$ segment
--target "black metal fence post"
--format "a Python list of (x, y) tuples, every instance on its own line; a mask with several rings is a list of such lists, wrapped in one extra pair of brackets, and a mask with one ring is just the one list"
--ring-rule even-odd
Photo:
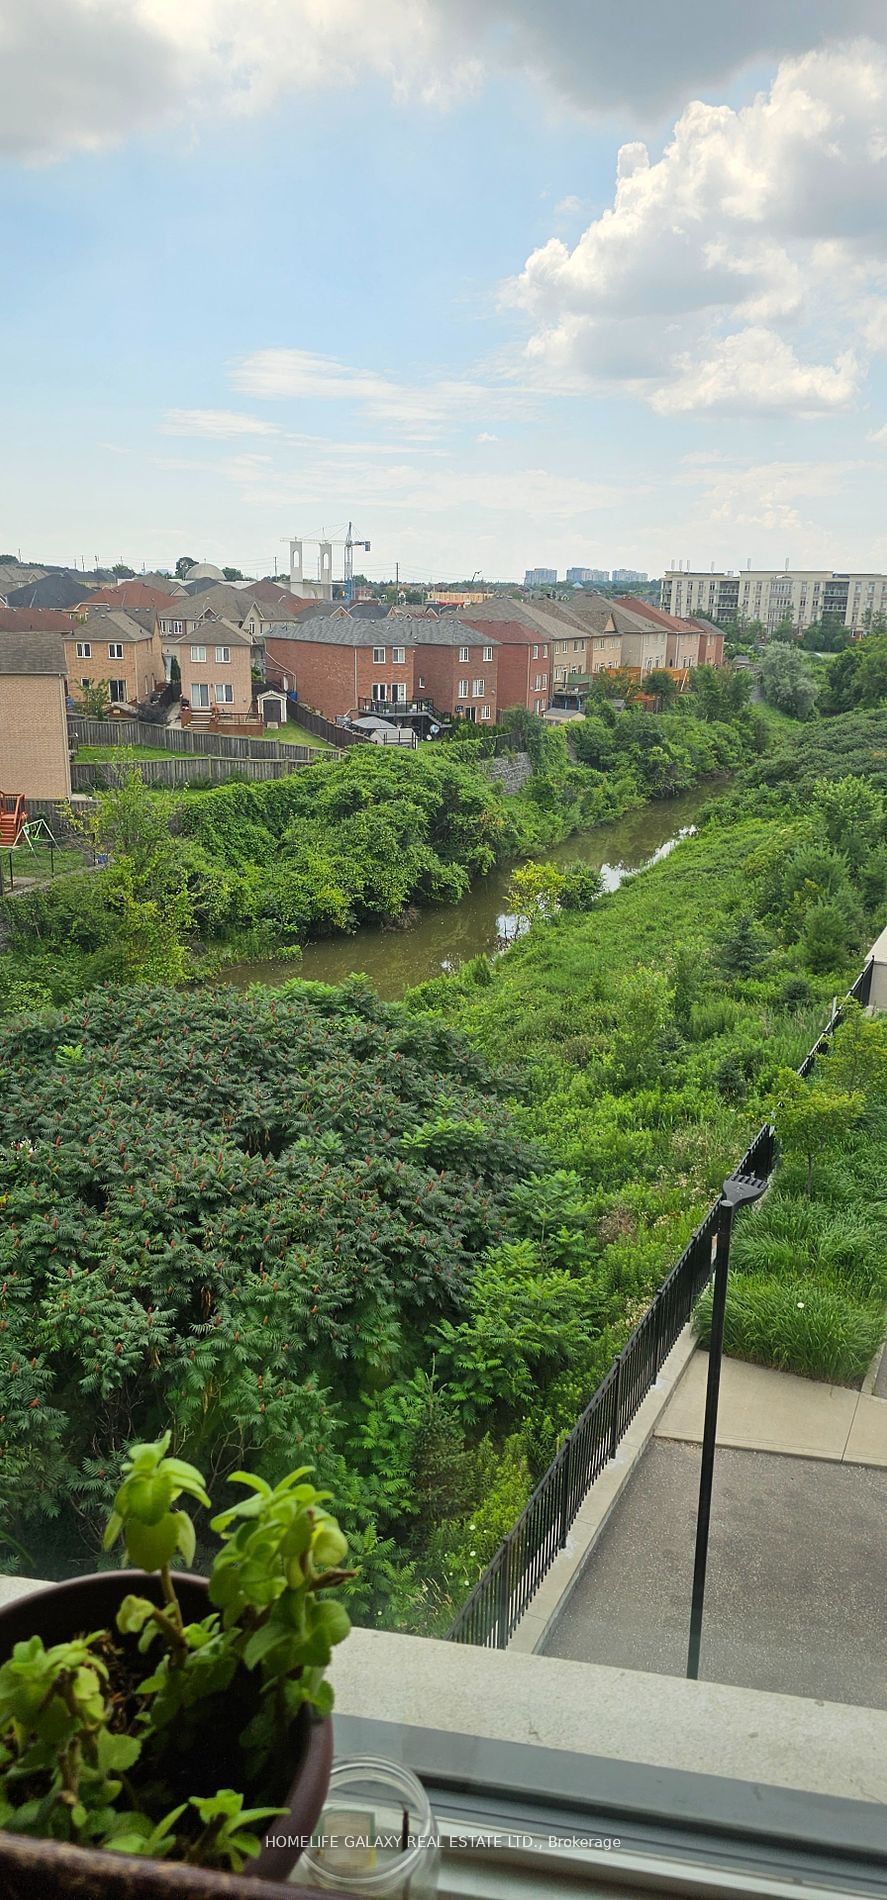
[(501, 1548), (501, 1561), (499, 1581), (499, 1602), (498, 1611), (497, 1648), (506, 1649), (509, 1635), (510, 1607), (510, 1568), (511, 1538), (509, 1535)]
[(621, 1404), (621, 1395), (622, 1377), (624, 1361), (623, 1354), (620, 1354), (615, 1363), (615, 1374), (613, 1391), (612, 1414), (609, 1455), (610, 1459), (615, 1457), (620, 1435), (619, 1430), (619, 1423)]
[(704, 1426), (703, 1434), (687, 1667), (687, 1678), (698, 1678), (702, 1623), (706, 1581), (719, 1392), (722, 1356), (730, 1241), (733, 1211), (729, 1203), (722, 1201), (720, 1206), (714, 1279)]
[(564, 1446), (561, 1483), (560, 1516), (560, 1533), (559, 1542), (562, 1549), (566, 1544), (570, 1518), (569, 1511), (573, 1445), (572, 1438), (568, 1438)]

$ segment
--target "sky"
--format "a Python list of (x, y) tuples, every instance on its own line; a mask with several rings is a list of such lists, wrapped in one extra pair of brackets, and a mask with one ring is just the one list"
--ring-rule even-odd
[(725, 8), (698, 0), (326, 0), (3, 0), (0, 9), (0, 551), (32, 559), (170, 567), (182, 553), (261, 574), (286, 565), (288, 536), (303, 535), (310, 575), (320, 534), (371, 540), (355, 561), (370, 577), (519, 579), (527, 566), (725, 567), (783, 565), (887, 570), (887, 10), (879, 0), (751, 0)]

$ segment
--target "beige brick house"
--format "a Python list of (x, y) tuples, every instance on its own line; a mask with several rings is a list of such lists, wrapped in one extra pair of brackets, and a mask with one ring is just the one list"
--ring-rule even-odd
[(5, 794), (23, 793), (26, 798), (70, 798), (71, 788), (65, 693), (66, 667), (63, 639), (59, 633), (39, 631), (16, 632), (0, 631), (0, 790)]
[(76, 701), (80, 687), (106, 682), (112, 705), (134, 706), (164, 682), (163, 657), (153, 610), (113, 609), (102, 605), (89, 608), (78, 616), (78, 622), (64, 639), (70, 695)]
[(248, 715), (252, 704), (251, 640), (248, 633), (230, 621), (209, 619), (189, 626), (178, 634), (163, 633), (160, 637), (166, 678), (170, 678), (173, 658), (178, 660), (182, 699), (189, 701), (193, 714), (210, 713), (216, 706), (220, 713), (234, 717)]

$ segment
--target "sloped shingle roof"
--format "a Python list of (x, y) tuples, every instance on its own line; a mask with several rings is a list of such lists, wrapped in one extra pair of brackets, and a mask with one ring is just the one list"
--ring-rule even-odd
[(68, 576), (51, 574), (38, 581), (28, 583), (22, 587), (11, 590), (7, 595), (7, 605), (13, 606), (56, 609), (61, 610), (72, 607), (86, 598), (94, 590), (93, 586), (82, 583)]
[(47, 631), (30, 631), (25, 633), (5, 632), (0, 636), (0, 676), (40, 676), (53, 675), (66, 678), (67, 670), (63, 643), (60, 634)]

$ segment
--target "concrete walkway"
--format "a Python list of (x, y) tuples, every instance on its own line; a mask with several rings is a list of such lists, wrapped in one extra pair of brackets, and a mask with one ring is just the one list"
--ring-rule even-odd
[[(708, 1680), (868, 1706), (887, 1707), (887, 1633), (883, 1581), (887, 1566), (887, 1397), (819, 1383), (727, 1358), (722, 1366), (702, 1672)], [(697, 1350), (688, 1360), (619, 1499), (587, 1557), (572, 1593), (541, 1639), (544, 1654), (681, 1675), (685, 1665), (708, 1354)]]
[[(717, 1443), (726, 1447), (887, 1468), (887, 1398), (817, 1382), (725, 1357), (722, 1368)], [(682, 1378), (656, 1426), (656, 1437), (696, 1444), (701, 1442), (709, 1354), (700, 1350), (691, 1357)]]

